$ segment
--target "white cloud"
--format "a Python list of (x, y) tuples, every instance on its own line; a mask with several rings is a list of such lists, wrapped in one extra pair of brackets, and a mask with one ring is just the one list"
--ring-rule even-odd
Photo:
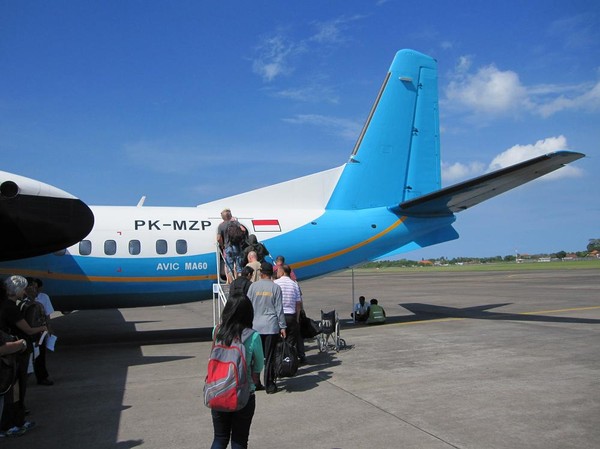
[(459, 58), (455, 67), (455, 73), (454, 77), (459, 78), (466, 75), (470, 69), (472, 65), (472, 59), (469, 55), (465, 55), (460, 57)]
[(325, 46), (340, 45), (349, 41), (346, 32), (352, 24), (367, 17), (363, 15), (343, 16), (328, 21), (318, 22), (313, 22), (314, 32), (310, 34), (295, 40), (289, 37), (289, 33), (280, 29), (268, 37), (264, 38), (256, 48), (256, 55), (252, 60), (252, 66), (253, 72), (260, 76), (265, 82), (271, 82), (282, 76), (291, 74), (294, 70), (294, 59), (302, 54), (309, 53), (312, 57)]
[(303, 44), (296, 44), (286, 39), (282, 33), (266, 38), (257, 48), (258, 55), (253, 61), (253, 71), (260, 76), (264, 81), (269, 82), (282, 75), (286, 75), (292, 72), (293, 68), (290, 64), (290, 58), (304, 51)]
[(325, 101), (332, 104), (336, 104), (339, 103), (339, 97), (330, 86), (312, 85), (311, 86), (307, 86), (280, 90), (274, 93), (275, 96), (302, 102), (318, 102)]
[(201, 151), (197, 148), (186, 147), (180, 145), (167, 143), (162, 141), (139, 141), (123, 145), (124, 154), (131, 164), (137, 167), (143, 167), (154, 172), (166, 174), (186, 173), (190, 173), (207, 166), (213, 167), (227, 164), (228, 159), (231, 155), (225, 156), (226, 152), (212, 151)]
[(446, 183), (454, 183), (466, 179), (478, 176), (484, 173), (485, 169), (485, 164), (478, 162), (473, 162), (466, 164), (456, 162), (455, 164), (442, 163), (442, 180)]
[(554, 38), (560, 38), (560, 41), (564, 47), (569, 50), (584, 49), (592, 48), (597, 44), (598, 38), (598, 34), (597, 17), (593, 14), (580, 14), (558, 19), (551, 23), (548, 28), (548, 33)]
[(282, 119), (286, 122), (298, 125), (306, 125), (317, 126), (325, 129), (329, 132), (347, 139), (355, 140), (361, 131), (361, 124), (357, 122), (347, 119), (326, 116), (315, 114), (299, 114), (292, 118)]
[[(569, 150), (566, 138), (561, 135), (557, 137), (550, 137), (543, 140), (538, 140), (535, 144), (521, 145), (516, 145), (508, 149), (495, 157), (488, 167), (488, 171), (492, 171), (507, 167), (515, 164), (538, 156), (557, 151)], [(582, 172), (579, 168), (569, 165), (544, 176), (543, 179), (548, 180), (571, 177), (581, 176)]]
[(545, 118), (562, 111), (569, 110), (595, 111), (600, 109), (600, 82), (574, 84), (544, 84), (528, 86), (524, 85), (516, 72), (509, 70), (500, 70), (493, 64), (479, 68), (475, 73), (471, 73), (472, 59), (468, 56), (461, 56), (458, 60), (450, 81), (445, 89), (446, 99), (451, 107), (464, 110), (477, 115), (480, 120), (484, 118), (481, 114), (492, 116), (504, 115), (524, 112), (539, 115)]
[(321, 22), (315, 22), (316, 32), (309, 40), (322, 44), (337, 44), (345, 42), (348, 40), (344, 33), (352, 23), (367, 17), (362, 15), (355, 15), (350, 17), (342, 16), (329, 21)]
[[(567, 140), (563, 135), (556, 137), (551, 137), (538, 141), (534, 144), (516, 145), (508, 149), (494, 157), (486, 168), (486, 164), (476, 161), (468, 163), (442, 163), (442, 178), (445, 183), (455, 183), (487, 173), (511, 166), (524, 161), (546, 154), (558, 151), (564, 151), (569, 150)], [(554, 180), (562, 178), (577, 177), (582, 176), (582, 170), (571, 165), (568, 165), (559, 169), (540, 178), (544, 180)]]
[(457, 75), (447, 86), (446, 95), (449, 100), (464, 106), (476, 112), (503, 113), (509, 112), (520, 107), (528, 107), (527, 91), (521, 83), (517, 74), (512, 71), (502, 71), (492, 65), (481, 68), (473, 76), (466, 73), (470, 66), (470, 59), (463, 58), (459, 61)]
[(544, 104), (540, 104), (537, 109), (537, 112), (544, 117), (547, 117), (563, 110), (584, 110), (593, 111), (600, 110), (600, 82), (597, 82), (593, 87), (585, 86), (576, 86), (570, 89), (573, 90), (584, 90), (583, 93), (569, 96), (562, 94), (555, 98), (550, 100)]

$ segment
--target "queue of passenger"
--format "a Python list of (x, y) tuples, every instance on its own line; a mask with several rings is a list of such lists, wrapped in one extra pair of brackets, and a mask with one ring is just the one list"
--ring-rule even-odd
[(264, 245), (258, 241), (255, 235), (249, 235), (247, 229), (233, 217), (231, 210), (227, 208), (221, 211), (222, 222), (218, 226), (216, 239), (225, 265), (229, 287), (229, 299), (243, 292), (252, 302), (254, 313), (254, 328), (261, 336), (265, 358), (264, 384), (259, 384), (257, 390), (266, 389), (268, 394), (276, 392), (274, 365), (274, 349), (281, 336), (288, 340), (295, 349), (301, 362), (305, 361), (304, 345), (300, 334), (299, 320), (302, 307), (302, 295), (294, 273), (290, 266), (285, 264), (284, 256), (277, 256), (272, 264), (265, 261), (268, 251)]
[(49, 297), (41, 292), (42, 280), (13, 275), (0, 282), (0, 355), (2, 359), (0, 363), (0, 382), (1, 386), (0, 407), (0, 438), (21, 436), (36, 426), (36, 422), (26, 418), (29, 412), (26, 406), (27, 383), (30, 374), (34, 371), (38, 384), (48, 386), (53, 385), (46, 366), (45, 338), (50, 330), (49, 322), (50, 314), (54, 311)]
[[(264, 259), (269, 254), (263, 244), (259, 243), (254, 235), (248, 235), (248, 230), (233, 217), (230, 209), (224, 209), (221, 213), (223, 220), (217, 231), (217, 242), (226, 267), (229, 295), (220, 324), (216, 331), (215, 342), (224, 335), (229, 336), (222, 344), (231, 345), (233, 335), (242, 341), (242, 330), (251, 326), (253, 331), (260, 336), (262, 352), (253, 347), (250, 339), (245, 340), (246, 359), (248, 364), (247, 379), (250, 386), (250, 399), (242, 409), (229, 411), (212, 410), (214, 433), (212, 449), (226, 448), (230, 440), (233, 447), (247, 447), (249, 432), (256, 405), (255, 391), (266, 390), (267, 395), (278, 392), (275, 361), (278, 342), (283, 338), (294, 348), (300, 363), (306, 362), (304, 343), (301, 333), (300, 320), (303, 313), (303, 302), (302, 293), (291, 266), (285, 263), (285, 256), (276, 256), (273, 265)], [(373, 324), (385, 322), (385, 312), (376, 299), (372, 299), (369, 305), (365, 304), (365, 299), (362, 295), (352, 314), (355, 321)], [(242, 310), (251, 307), (244, 317)], [(264, 367), (262, 383), (259, 374)], [(257, 354), (265, 358), (257, 361)], [(223, 333), (224, 328), (231, 329)]]

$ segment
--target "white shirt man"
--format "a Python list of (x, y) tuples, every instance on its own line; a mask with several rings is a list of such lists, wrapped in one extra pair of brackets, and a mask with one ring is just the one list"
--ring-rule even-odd
[(297, 349), (298, 355), (301, 361), (305, 360), (304, 347), (301, 337), (299, 323), (300, 312), (302, 309), (302, 297), (300, 289), (297, 283), (290, 278), (291, 266), (283, 264), (279, 268), (278, 278), (274, 282), (281, 287), (282, 297), (283, 309), (287, 327), (287, 340)]

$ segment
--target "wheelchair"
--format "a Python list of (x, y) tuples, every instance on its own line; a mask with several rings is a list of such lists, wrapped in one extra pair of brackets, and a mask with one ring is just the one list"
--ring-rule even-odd
[(335, 349), (336, 352), (346, 347), (346, 341), (340, 337), (340, 324), (336, 310), (329, 312), (323, 312), (321, 309), (321, 320), (319, 324), (320, 332), (317, 336), (317, 340), (319, 351), (325, 352), (330, 348)]

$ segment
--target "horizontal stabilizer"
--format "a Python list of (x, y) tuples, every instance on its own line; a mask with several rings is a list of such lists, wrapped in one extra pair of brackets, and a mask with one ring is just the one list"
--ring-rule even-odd
[(460, 212), (491, 198), (551, 172), (585, 156), (583, 153), (561, 151), (540, 156), (446, 188), (408, 201), (402, 202), (399, 206), (399, 213), (406, 216), (424, 217), (445, 216)]

